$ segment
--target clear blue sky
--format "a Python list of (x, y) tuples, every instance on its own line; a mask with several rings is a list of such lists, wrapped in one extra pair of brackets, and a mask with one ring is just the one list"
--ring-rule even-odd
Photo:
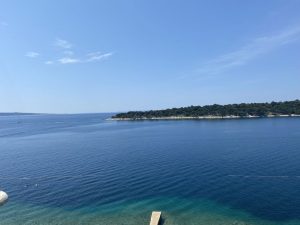
[(293, 100), (300, 97), (300, 0), (253, 0), (249, 1), (231, 0), (218, 1), (138, 0), (75, 1), (71, 0), (26, 1), (4, 0), (0, 2), (0, 112), (36, 112), (59, 113), (111, 112), (133, 110), (158, 109), (172, 107), (218, 103), (263, 102), (275, 100)]

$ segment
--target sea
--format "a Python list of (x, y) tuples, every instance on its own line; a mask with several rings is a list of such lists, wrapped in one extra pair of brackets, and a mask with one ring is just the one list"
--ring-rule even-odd
[(61, 115), (42, 114), (38, 115), (8, 115), (0, 116), (0, 188), (10, 196), (8, 202), (0, 206), (0, 225), (148, 225), (152, 211), (162, 211), (162, 225), (300, 225), (300, 118), (268, 118), (204, 120), (117, 121), (107, 120), (113, 114), (91, 114)]

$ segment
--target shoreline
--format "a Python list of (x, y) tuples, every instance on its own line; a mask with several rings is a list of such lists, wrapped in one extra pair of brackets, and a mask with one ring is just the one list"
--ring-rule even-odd
[(261, 118), (265, 118), (292, 117), (300, 117), (300, 115), (296, 114), (291, 114), (293, 115), (278, 115), (258, 116), (233, 116), (235, 115), (229, 116), (202, 116), (196, 117), (180, 116), (160, 117), (153, 117), (149, 118), (145, 117), (141, 118), (109, 118), (105, 120), (116, 121), (127, 121), (146, 120), (204, 120), (231, 119), (244, 119)]

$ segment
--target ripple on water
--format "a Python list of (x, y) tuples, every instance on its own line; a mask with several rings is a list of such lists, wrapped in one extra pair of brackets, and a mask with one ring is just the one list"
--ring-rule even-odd
[(144, 225), (149, 224), (150, 215), (152, 210), (160, 210), (163, 212), (162, 217), (164, 225), (250, 225), (300, 225), (300, 220), (281, 222), (273, 222), (260, 219), (242, 211), (233, 209), (207, 200), (194, 200), (183, 198), (167, 198), (153, 198), (140, 201), (121, 201), (108, 204), (102, 206), (88, 207), (83, 207), (79, 209), (73, 209), (35, 206), (15, 203), (0, 208), (1, 221), (0, 225), (30, 225), (34, 224), (39, 225), (110, 225)]
[[(0, 225), (29, 224), (102, 224), (106, 225), (131, 224), (148, 224), (151, 210), (162, 210), (165, 224), (206, 224), (299, 225), (299, 221), (291, 219), (300, 219), (299, 161), (300, 119), (278, 119), (215, 121), (173, 121), (108, 123), (98, 120), (98, 115), (91, 116), (62, 116), (74, 125), (66, 127), (66, 123), (57, 124), (53, 129), (53, 120), (50, 116), (26, 118), (27, 128), (12, 127), (17, 131), (26, 132), (21, 135), (13, 135), (9, 137), (0, 137), (1, 155), (0, 171), (9, 179), (0, 178), (1, 187), (10, 194), (10, 202), (0, 209)], [(5, 124), (2, 120), (0, 131)], [(94, 119), (100, 123), (95, 125)], [(25, 178), (17, 180), (13, 178)]]

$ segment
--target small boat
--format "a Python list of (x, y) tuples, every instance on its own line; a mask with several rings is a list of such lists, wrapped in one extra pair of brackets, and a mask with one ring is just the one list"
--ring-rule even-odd
[(0, 190), (0, 205), (4, 204), (7, 200), (8, 198), (7, 192), (6, 194), (5, 192)]

